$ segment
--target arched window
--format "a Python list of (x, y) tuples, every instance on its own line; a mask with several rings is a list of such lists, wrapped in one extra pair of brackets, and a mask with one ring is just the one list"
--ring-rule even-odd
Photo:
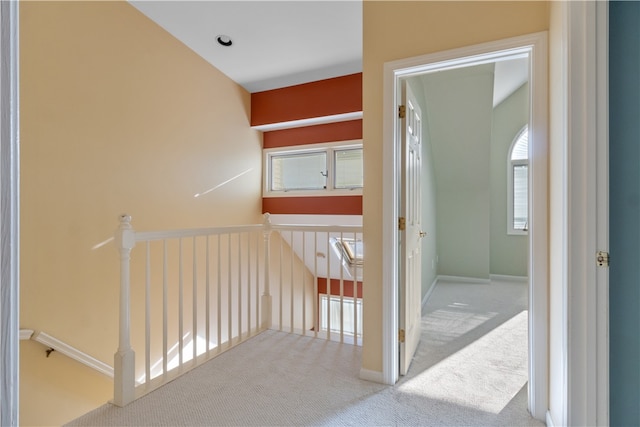
[(507, 205), (508, 213), (508, 234), (515, 234), (526, 235), (528, 232), (528, 140), (529, 133), (527, 124), (520, 131), (514, 139), (509, 150), (508, 161), (508, 201)]

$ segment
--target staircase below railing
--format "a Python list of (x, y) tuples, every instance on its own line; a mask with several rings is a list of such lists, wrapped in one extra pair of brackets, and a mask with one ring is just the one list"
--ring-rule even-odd
[[(362, 227), (349, 226), (296, 226), (271, 224), (267, 213), (263, 224), (254, 225), (151, 232), (135, 232), (129, 216), (123, 214), (114, 240), (121, 256), (119, 349), (114, 357), (114, 404), (123, 406), (223, 352), (267, 329), (273, 329), (356, 344), (362, 344), (362, 293), (361, 270)], [(144, 256), (131, 258), (132, 251), (137, 244), (144, 247)], [(132, 342), (142, 350), (143, 358), (136, 360)]]

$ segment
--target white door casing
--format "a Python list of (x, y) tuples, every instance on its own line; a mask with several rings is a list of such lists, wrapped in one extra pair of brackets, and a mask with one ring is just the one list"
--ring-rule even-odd
[(0, 124), (0, 259), (2, 267), (0, 274), (0, 426), (14, 426), (19, 424), (19, 383), (18, 379), (19, 365), (19, 149), (18, 141), (19, 129), (19, 104), (18, 43), (19, 3), (15, 1), (0, 1), (0, 109), (1, 113)]
[(401, 85), (403, 117), (399, 117), (402, 145), (401, 165), (402, 187), (399, 210), (404, 223), (399, 232), (400, 247), (399, 314), (399, 325), (401, 333), (399, 342), (400, 362), (400, 375), (406, 375), (420, 340), (421, 310), (421, 240), (423, 236), (421, 228), (421, 170), (422, 116), (420, 108), (406, 80), (402, 80)]
[(544, 420), (548, 406), (548, 238), (548, 171), (547, 32), (542, 32), (467, 47), (389, 62), (384, 65), (383, 114), (383, 259), (391, 261), (383, 263), (383, 382), (393, 384), (398, 380), (399, 366), (397, 346), (399, 286), (399, 247), (397, 228), (399, 213), (397, 202), (402, 191), (400, 160), (402, 149), (398, 131), (397, 108), (401, 93), (401, 81), (405, 78), (431, 72), (487, 63), (509, 57), (530, 56), (530, 143), (529, 147), (530, 169), (530, 191), (529, 288), (529, 409), (535, 418)]

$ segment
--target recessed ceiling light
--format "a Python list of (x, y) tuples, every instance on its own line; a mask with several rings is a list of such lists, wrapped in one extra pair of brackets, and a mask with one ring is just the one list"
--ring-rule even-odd
[(232, 39), (229, 36), (225, 35), (218, 35), (216, 38), (217, 42), (221, 45), (227, 47), (231, 46), (233, 42), (232, 43)]

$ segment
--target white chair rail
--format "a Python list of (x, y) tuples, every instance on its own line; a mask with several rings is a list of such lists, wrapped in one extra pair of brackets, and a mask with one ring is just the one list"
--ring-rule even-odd
[[(137, 232), (132, 228), (130, 215), (122, 215), (115, 239), (120, 255), (120, 285), (119, 346), (114, 358), (114, 405), (123, 406), (223, 352), (267, 329), (273, 329), (358, 345), (362, 345), (362, 226), (292, 225), (271, 224), (269, 214), (265, 214), (264, 224), (164, 231)], [(131, 256), (134, 248), (139, 246), (143, 249)], [(144, 357), (136, 359), (134, 348)]]

